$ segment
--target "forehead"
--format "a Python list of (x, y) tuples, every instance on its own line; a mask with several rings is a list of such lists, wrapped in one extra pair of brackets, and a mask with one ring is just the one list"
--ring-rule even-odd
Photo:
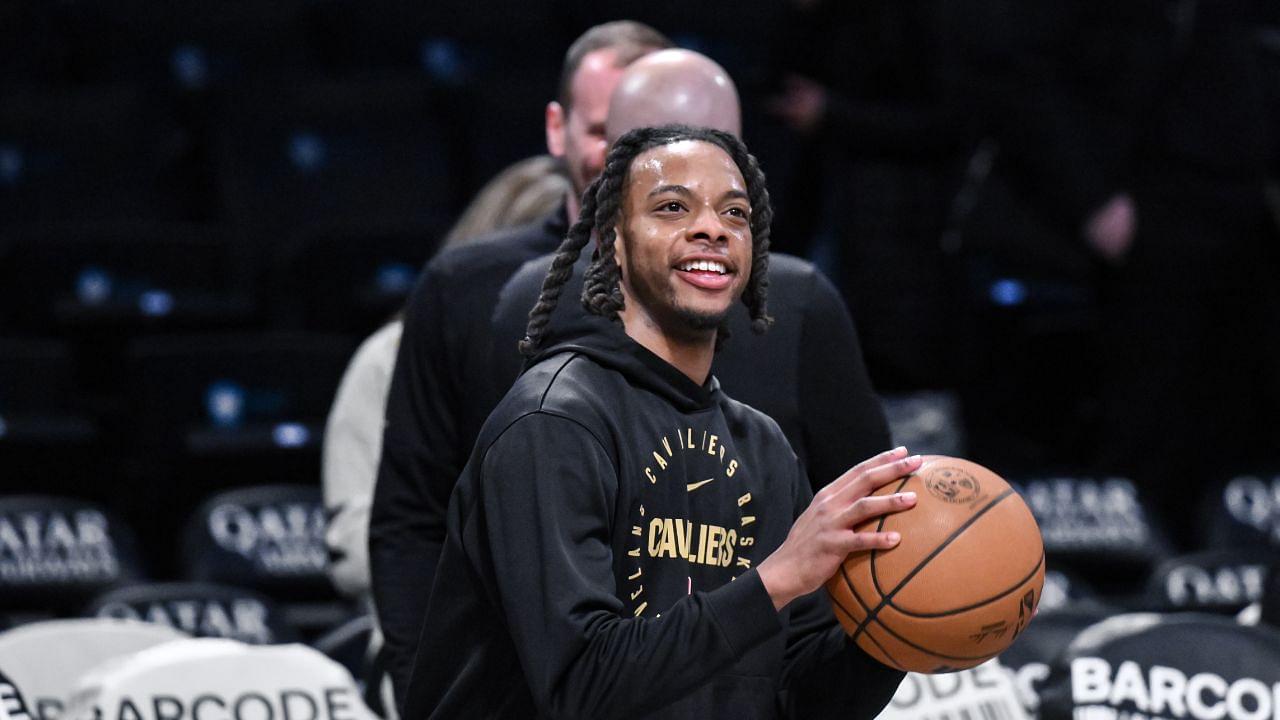
[(746, 185), (738, 166), (724, 150), (711, 143), (693, 140), (685, 140), (650, 149), (638, 155), (632, 162), (629, 173), (631, 190), (647, 192), (654, 187), (664, 185), (682, 185), (692, 190), (718, 194), (731, 190), (746, 191)]
[(605, 48), (591, 52), (584, 56), (571, 81), (572, 113), (582, 115), (589, 119), (602, 122), (607, 113), (610, 96), (626, 68), (619, 67), (617, 50), (610, 48)]

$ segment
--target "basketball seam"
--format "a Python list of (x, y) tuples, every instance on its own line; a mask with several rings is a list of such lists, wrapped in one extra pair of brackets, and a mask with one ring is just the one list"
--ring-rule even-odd
[(1008, 488), (967, 520), (936, 547), (919, 563), (888, 593), (881, 593), (881, 598), (878, 605), (873, 609), (869, 609), (867, 617), (861, 622), (853, 635), (854, 640), (864, 632), (866, 625), (876, 619), (880, 610), (890, 603), (894, 595), (898, 592), (933, 559), (954, 540), (975, 523), (989, 510), (1014, 492), (1012, 488)]
[[(894, 665), (896, 669), (905, 670), (905, 666), (900, 662), (876, 639), (868, 633), (866, 638), (879, 649), (888, 660)], [(856, 620), (841, 604), (837, 602), (837, 608), (856, 623)]]
[[(951, 660), (966, 661), (983, 660), (987, 659), (991, 656), (988, 654), (973, 656), (957, 656), (945, 654), (915, 643), (899, 634), (881, 620), (876, 619), (875, 624), (883, 629), (889, 634), (903, 643), (918, 651), (940, 658)], [(866, 636), (871, 639), (869, 632)]]
[(1044, 563), (1044, 554), (1028, 574), (1008, 589), (990, 597), (967, 606), (954, 609), (939, 613), (920, 613), (907, 610), (895, 604), (891, 601), (887, 603), (889, 607), (904, 615), (917, 618), (935, 618), (953, 615), (968, 611), (997, 600), (1017, 591), (1040, 570)]

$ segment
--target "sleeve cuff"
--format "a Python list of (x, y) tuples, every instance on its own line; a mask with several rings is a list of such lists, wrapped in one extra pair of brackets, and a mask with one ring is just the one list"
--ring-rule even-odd
[(780, 616), (756, 571), (752, 569), (729, 583), (707, 594), (707, 601), (719, 630), (735, 655), (740, 656), (783, 630)]

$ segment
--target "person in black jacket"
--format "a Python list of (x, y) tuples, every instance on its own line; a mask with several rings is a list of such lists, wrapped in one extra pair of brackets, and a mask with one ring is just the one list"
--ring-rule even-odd
[[(552, 221), (434, 258), (411, 297), (389, 399), (383, 452), (370, 520), (370, 558), (375, 601), (387, 635), (387, 652), (397, 691), (402, 696), (444, 534), (445, 508), (482, 423), (519, 374), (521, 357), (514, 345), (522, 335), (525, 307), (515, 311), (516, 329), (508, 333), (488, 323), (502, 285), (524, 262), (553, 250), (565, 233), (564, 214)], [(859, 460), (891, 445), (885, 419), (867, 378), (850, 316), (832, 285), (809, 264), (794, 258), (778, 258), (769, 275), (784, 324), (767, 339), (746, 333), (717, 358), (717, 375), (755, 406), (778, 421), (814, 478), (826, 481)], [(704, 56), (686, 51), (662, 50), (635, 61), (625, 71), (609, 104), (608, 129), (611, 140), (635, 122), (686, 121), (738, 132), (740, 117), (736, 91), (724, 70)], [(760, 363), (772, 365), (771, 383), (756, 382)], [(750, 323), (739, 306), (730, 320), (734, 326)]]
[[(405, 306), (405, 326), (389, 390), (382, 450), (370, 516), (369, 547), (372, 595), (385, 638), (381, 659), (391, 677), (399, 705), (411, 667), (427, 596), (444, 533), (444, 517), (448, 496), (492, 403), (477, 402), (477, 370), (488, 356), (488, 320), (502, 283), (526, 261), (553, 250), (564, 236), (567, 213), (577, 213), (577, 196), (600, 171), (604, 156), (603, 125), (611, 92), (625, 66), (646, 53), (672, 45), (663, 35), (639, 23), (619, 21), (588, 29), (567, 51), (557, 100), (547, 104), (546, 128), (549, 153), (562, 160), (574, 187), (563, 207), (537, 223), (499, 233), (437, 255), (426, 265)], [(508, 388), (513, 377), (507, 378), (498, 393)]]
[[(775, 421), (726, 396), (710, 372), (720, 329), (738, 299), (748, 308), (754, 333), (768, 329), (769, 199), (763, 175), (741, 141), (722, 131), (666, 126), (634, 130), (618, 139), (548, 273), (521, 346), (533, 362), (487, 421), (450, 503), (446, 540), (419, 646), (448, 648), (450, 652), (419, 653), (405, 705), (408, 717), (736, 717), (872, 718), (887, 704), (903, 675), (870, 659), (843, 633), (821, 588), (849, 553), (896, 546), (897, 534), (853, 531), (859, 522), (914, 506), (912, 493), (870, 496), (875, 489), (918, 468), (921, 460), (898, 447), (850, 469), (812, 500), (803, 470)], [(595, 234), (598, 248), (586, 274), (581, 304), (607, 323), (557, 345), (546, 347), (544, 333), (574, 262)]]

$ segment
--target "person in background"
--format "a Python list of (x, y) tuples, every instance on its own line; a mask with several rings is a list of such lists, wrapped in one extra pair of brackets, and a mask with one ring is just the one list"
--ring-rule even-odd
[(650, 27), (627, 20), (594, 26), (575, 41), (566, 52), (557, 98), (548, 104), (544, 118), (548, 152), (559, 160), (573, 187), (561, 206), (536, 223), (483, 237), (470, 244), (439, 253), (427, 264), (407, 302), (402, 337), (389, 390), (382, 451), (370, 517), (369, 548), (372, 593), (384, 634), (383, 658), (400, 700), (412, 666), (431, 580), (444, 536), (444, 518), (450, 492), (466, 460), (470, 447), (490, 408), (474, 401), (472, 374), (487, 363), (490, 345), (488, 332), (490, 315), (503, 282), (526, 261), (555, 249), (567, 230), (567, 217), (578, 212), (578, 196), (601, 169), (605, 152), (604, 127), (609, 97), (626, 66), (650, 52), (672, 46), (670, 41)]
[[(874, 718), (889, 701), (904, 674), (868, 657), (839, 626), (822, 586), (851, 552), (891, 548), (900, 540), (895, 533), (852, 530), (861, 522), (914, 507), (914, 493), (873, 496), (872, 491), (919, 468), (922, 459), (901, 448), (884, 452), (847, 471), (812, 498), (805, 472), (775, 421), (726, 395), (711, 372), (719, 330), (738, 301), (747, 307), (755, 334), (769, 330), (769, 242), (772, 213), (763, 174), (740, 140), (721, 131), (679, 125), (628, 131), (611, 147), (602, 176), (584, 192), (582, 211), (555, 256), (520, 347), (532, 364), (486, 421), (448, 508), (447, 532), (405, 706), (406, 717), (745, 718)], [(583, 304), (603, 322), (561, 344), (549, 343), (543, 332), (579, 256), (594, 239), (597, 248), (585, 278)]]
[[(362, 610), (373, 613), (368, 552), (369, 518), (381, 449), (387, 395), (403, 328), (403, 319), (400, 313), (364, 341), (353, 356), (341, 380), (327, 421), (322, 448), (322, 489), (327, 521), (325, 541), (330, 558), (325, 570), (337, 591), (357, 601)], [(561, 204), (570, 184), (552, 157), (543, 155), (517, 162), (486, 183), (444, 238), (442, 248), (461, 247), (479, 237), (504, 228), (523, 225), (546, 215)], [(375, 628), (369, 650), (375, 654), (383, 644), (375, 613)], [(389, 697), (382, 697), (382, 707), (390, 707)]]

